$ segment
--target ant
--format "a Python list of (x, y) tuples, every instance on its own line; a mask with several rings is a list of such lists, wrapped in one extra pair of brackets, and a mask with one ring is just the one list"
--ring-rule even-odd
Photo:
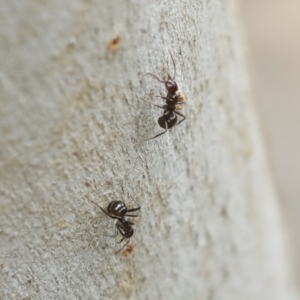
[[(176, 125), (178, 125), (186, 119), (185, 115), (179, 112), (187, 101), (187, 99), (183, 93), (178, 90), (178, 86), (175, 80), (176, 72), (176, 66), (175, 61), (172, 54), (170, 50), (169, 51), (173, 63), (174, 69), (174, 74), (173, 79), (168, 72), (167, 77), (162, 80), (158, 78), (155, 74), (151, 73), (146, 73), (146, 75), (150, 75), (160, 82), (165, 84), (165, 87), (167, 91), (167, 97), (158, 96), (154, 96), (166, 100), (166, 104), (162, 106), (157, 105), (149, 101), (143, 99), (139, 99), (149, 103), (159, 108), (164, 110), (163, 115), (158, 118), (158, 123), (161, 128), (166, 129), (161, 133), (156, 135), (156, 136), (143, 140), (142, 143), (149, 140), (154, 139), (166, 133), (170, 129)], [(178, 115), (183, 118), (178, 122)]]
[(113, 201), (108, 205), (106, 210), (105, 210), (96, 203), (94, 201), (90, 200), (93, 204), (94, 204), (100, 209), (108, 216), (113, 219), (117, 219), (118, 220), (116, 224), (115, 225), (115, 234), (109, 237), (115, 237), (120, 233), (122, 237), (122, 238), (119, 242), (119, 243), (123, 242), (124, 239), (127, 239), (127, 241), (120, 250), (117, 251), (117, 253), (123, 250), (125, 247), (130, 241), (130, 240), (134, 233), (134, 229), (131, 227), (135, 224), (127, 220), (126, 217), (137, 217), (140, 215), (136, 214), (129, 214), (127, 213), (134, 212), (140, 210), (140, 206), (136, 207), (137, 208), (128, 209), (125, 203), (121, 201)]

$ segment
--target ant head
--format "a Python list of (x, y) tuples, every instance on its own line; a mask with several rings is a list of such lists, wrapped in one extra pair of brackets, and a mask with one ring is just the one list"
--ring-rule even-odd
[(132, 237), (134, 233), (134, 229), (132, 228), (128, 229), (128, 230), (124, 232), (124, 237), (127, 238), (131, 238)]
[(168, 77), (165, 81), (164, 80), (165, 86), (167, 90), (170, 95), (175, 95), (178, 89), (177, 83), (172, 79), (170, 75), (168, 75)]

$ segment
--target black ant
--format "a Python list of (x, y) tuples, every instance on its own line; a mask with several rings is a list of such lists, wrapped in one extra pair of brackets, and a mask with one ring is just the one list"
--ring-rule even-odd
[[(157, 105), (149, 101), (142, 99), (139, 100), (151, 103), (153, 105), (164, 110), (163, 115), (159, 117), (158, 122), (159, 126), (165, 129), (165, 131), (153, 137), (146, 139), (141, 142), (142, 143), (148, 140), (154, 139), (165, 133), (170, 129), (176, 125), (178, 125), (186, 119), (185, 115), (177, 111), (182, 110), (182, 106), (187, 103), (187, 99), (183, 93), (178, 91), (178, 87), (175, 80), (176, 72), (176, 67), (174, 59), (172, 54), (170, 50), (169, 50), (172, 60), (174, 68), (174, 74), (173, 79), (168, 72), (168, 77), (161, 80), (153, 73), (145, 73), (152, 76), (160, 82), (165, 84), (168, 93), (166, 97), (155, 96), (166, 100), (166, 104), (162, 106)], [(178, 122), (178, 115), (183, 118)]]
[(108, 216), (113, 219), (117, 219), (118, 220), (115, 226), (115, 234), (110, 237), (115, 237), (120, 233), (123, 238), (118, 242), (121, 243), (124, 239), (128, 239), (121, 249), (117, 251), (117, 253), (123, 250), (125, 247), (130, 241), (130, 240), (134, 233), (134, 229), (131, 227), (135, 224), (131, 222), (126, 220), (126, 217), (137, 217), (140, 215), (136, 214), (128, 214), (128, 213), (140, 210), (140, 206), (136, 207), (137, 208), (128, 209), (125, 203), (121, 201), (113, 201), (108, 205), (106, 210), (105, 210), (96, 203), (94, 201), (90, 200), (93, 204), (94, 204), (100, 209)]

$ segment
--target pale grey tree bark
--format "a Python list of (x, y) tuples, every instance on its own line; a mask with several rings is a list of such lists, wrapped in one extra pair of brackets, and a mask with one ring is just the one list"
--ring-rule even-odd
[[(240, 299), (296, 299), (286, 248), (284, 230), (266, 163), (260, 133), (245, 74), (243, 53), (234, 10), (236, 2), (212, 0), (194, 1), (82, 1), (2, 0), (0, 4), (1, 59), (0, 74), (0, 130), (1, 272), (0, 299)], [(162, 111), (138, 100), (142, 98), (162, 103), (159, 99), (150, 98), (151, 94), (165, 93), (163, 85), (143, 73), (152, 71), (162, 77), (164, 67), (173, 71), (168, 49), (172, 49), (177, 65), (177, 81), (189, 100), (185, 112), (188, 120), (168, 133), (135, 149), (134, 144), (161, 131), (156, 121)], [(134, 251), (128, 258), (116, 253), (115, 240), (104, 236), (114, 232), (114, 222), (88, 201), (94, 201), (105, 207), (112, 200), (123, 200), (129, 205), (135, 205), (131, 198), (135, 198), (142, 207), (141, 217), (135, 220)], [(108, 45), (118, 35), (122, 38), (116, 50), (109, 50)]]

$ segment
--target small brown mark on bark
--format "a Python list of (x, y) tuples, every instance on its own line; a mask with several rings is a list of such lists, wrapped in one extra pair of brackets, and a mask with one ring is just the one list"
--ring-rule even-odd
[(114, 39), (112, 39), (110, 43), (108, 45), (108, 49), (111, 51), (115, 51), (120, 47), (121, 41), (121, 35), (117, 35)]
[(133, 252), (135, 247), (134, 244), (128, 244), (126, 248), (122, 253), (123, 256), (126, 257), (130, 256), (132, 252)]

